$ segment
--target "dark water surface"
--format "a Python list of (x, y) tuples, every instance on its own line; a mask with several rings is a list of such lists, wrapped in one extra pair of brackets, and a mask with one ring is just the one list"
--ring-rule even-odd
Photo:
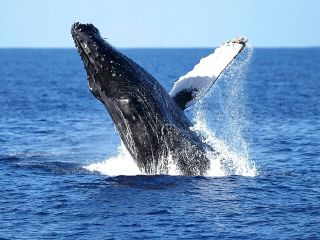
[[(253, 177), (237, 176), (211, 177), (158, 176), (124, 176), (110, 177), (85, 170), (83, 166), (101, 161), (116, 154), (119, 138), (111, 121), (104, 108), (89, 92), (82, 63), (75, 50), (50, 49), (0, 49), (0, 56), (0, 211), (0, 239), (198, 239), (320, 239), (320, 48), (300, 49), (255, 49), (244, 80), (248, 127), (247, 141), (250, 146), (250, 157), (258, 166), (258, 175)], [(191, 69), (201, 58), (209, 53), (208, 49), (133, 49), (123, 51), (141, 64), (157, 78), (167, 90), (171, 89), (173, 81)], [(223, 127), (214, 131), (223, 132)]]

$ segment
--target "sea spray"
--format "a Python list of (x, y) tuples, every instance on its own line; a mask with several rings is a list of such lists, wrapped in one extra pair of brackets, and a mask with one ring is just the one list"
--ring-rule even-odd
[[(215, 150), (213, 151), (207, 150), (207, 157), (210, 161), (210, 167), (206, 175), (208, 176), (215, 177), (232, 175), (253, 176), (257, 175), (257, 171), (254, 162), (249, 159), (249, 155), (246, 151), (246, 149), (242, 149), (237, 151), (229, 147), (228, 143), (223, 140), (218, 138), (211, 129), (207, 126), (207, 120), (203, 117), (201, 113), (197, 113), (195, 124), (192, 129), (197, 132), (202, 136), (204, 142), (210, 146)], [(239, 139), (243, 142), (245, 140)]]
[(195, 122), (193, 130), (198, 132), (203, 138), (205, 142), (213, 148), (215, 152), (208, 152), (207, 154), (211, 164), (208, 172), (208, 176), (221, 176), (232, 175), (255, 176), (257, 172), (255, 164), (250, 158), (250, 141), (247, 135), (248, 129), (248, 110), (245, 106), (245, 98), (244, 83), (247, 68), (253, 49), (248, 47), (245, 51), (235, 59), (231, 66), (227, 69), (204, 99), (198, 102), (193, 110), (193, 117)]

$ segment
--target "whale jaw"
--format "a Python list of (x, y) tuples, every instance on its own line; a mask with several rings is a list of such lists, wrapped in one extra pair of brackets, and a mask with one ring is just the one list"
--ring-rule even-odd
[(102, 97), (117, 97), (117, 95), (121, 94), (121, 85), (131, 84), (127, 81), (131, 77), (124, 73), (128, 64), (127, 58), (116, 50), (102, 38), (97, 28), (96, 28), (91, 24), (86, 24), (74, 23), (71, 29), (71, 33), (77, 49), (86, 70), (90, 90), (96, 98), (103, 102)]

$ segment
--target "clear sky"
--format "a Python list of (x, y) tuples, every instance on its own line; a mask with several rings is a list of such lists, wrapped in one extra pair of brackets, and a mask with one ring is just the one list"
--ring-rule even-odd
[(222, 42), (239, 35), (244, 35), (248, 37), (254, 47), (265, 47), (320, 46), (320, 0), (157, 0), (70, 0), (0, 0), (0, 47), (73, 47), (73, 42), (70, 33), (70, 28), (73, 22), (93, 23), (108, 40), (113, 45), (119, 47), (207, 47), (218, 46)]

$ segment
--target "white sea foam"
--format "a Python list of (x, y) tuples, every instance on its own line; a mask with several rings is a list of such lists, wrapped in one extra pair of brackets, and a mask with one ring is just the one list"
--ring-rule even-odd
[[(111, 176), (115, 176), (124, 175), (128, 176), (139, 175), (145, 175), (145, 173), (141, 172), (135, 163), (133, 159), (123, 143), (118, 147), (117, 155), (113, 157), (107, 159), (99, 163), (94, 163), (84, 167), (87, 170), (94, 172), (98, 172), (104, 175)], [(180, 171), (175, 164), (171, 156), (169, 155), (165, 162), (167, 163), (168, 170), (167, 175), (181, 175)], [(163, 174), (162, 170), (160, 170), (164, 168), (159, 165), (157, 173), (159, 174)], [(163, 160), (159, 162), (164, 162)]]
[[(207, 156), (210, 161), (210, 168), (207, 173), (207, 176), (215, 177), (232, 175), (253, 176), (257, 175), (257, 170), (254, 161), (250, 160), (249, 153), (249, 144), (247, 139), (245, 138), (244, 133), (247, 129), (247, 123), (246, 116), (247, 112), (244, 102), (243, 81), (245, 77), (246, 67), (252, 53), (252, 48), (248, 48), (240, 59), (234, 62), (231, 67), (222, 77), (221, 81), (225, 82), (226, 86), (221, 90), (223, 92), (214, 97), (224, 98), (220, 100), (220, 115), (216, 116), (212, 116), (213, 112), (205, 108), (203, 103), (208, 99), (199, 100), (194, 109), (194, 126), (191, 128), (203, 137), (205, 143), (215, 149), (215, 152), (208, 151)], [(116, 156), (110, 158), (105, 160), (100, 163), (95, 163), (85, 167), (88, 171), (94, 171), (108, 176), (127, 175), (135, 175), (144, 174), (139, 169), (123, 144), (118, 147), (118, 152)], [(210, 124), (210, 120), (219, 118), (223, 124), (224, 137), (216, 136), (214, 128)], [(179, 175), (181, 174), (170, 155), (166, 162), (168, 163), (168, 175)], [(209, 91), (209, 95), (216, 95)]]
[(125, 144), (121, 144), (118, 148), (117, 155), (113, 157), (107, 159), (99, 163), (94, 163), (87, 166), (84, 168), (86, 169), (93, 172), (98, 172), (104, 175), (112, 176), (125, 175), (137, 175), (141, 174), (141, 173), (130, 154), (124, 145)]

